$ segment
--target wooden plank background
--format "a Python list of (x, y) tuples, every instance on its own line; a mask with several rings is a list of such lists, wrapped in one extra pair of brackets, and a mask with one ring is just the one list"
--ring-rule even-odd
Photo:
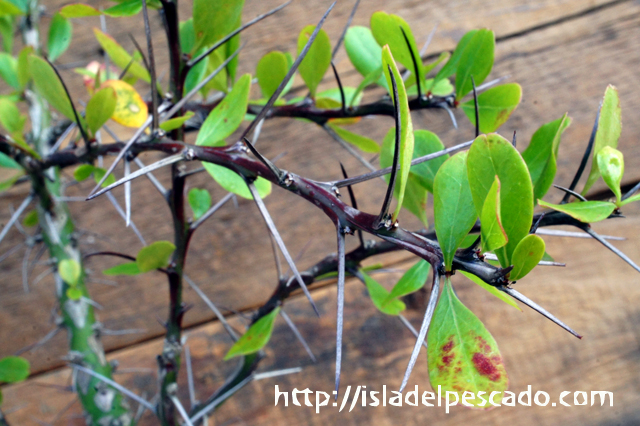
[[(312, 365), (284, 324), (278, 323), (264, 370), (304, 365), (304, 373), (251, 384), (213, 416), (217, 424), (315, 424), (326, 423), (421, 424), (429, 420), (444, 424), (471, 421), (482, 424), (517, 424), (634, 425), (640, 423), (640, 351), (638, 277), (633, 270), (594, 242), (548, 238), (550, 254), (570, 265), (565, 269), (541, 269), (522, 281), (521, 290), (587, 336), (579, 342), (531, 311), (519, 313), (462, 280), (456, 288), (462, 299), (491, 329), (504, 354), (513, 392), (527, 387), (549, 392), (553, 400), (562, 391), (613, 390), (615, 407), (504, 407), (488, 412), (457, 409), (447, 416), (442, 409), (408, 408), (356, 408), (351, 414), (328, 409), (315, 416), (310, 408), (273, 407), (273, 384), (290, 391), (293, 387), (327, 391), (332, 389), (335, 323), (335, 291), (332, 287), (317, 289), (314, 296), (324, 314), (318, 321), (302, 298), (285, 305), (320, 360)], [(438, 29), (428, 53), (451, 49), (465, 31), (480, 27), (494, 28), (498, 40), (493, 78), (506, 75), (523, 86), (523, 102), (500, 131), (507, 136), (517, 129), (520, 145), (525, 145), (537, 127), (568, 112), (574, 120), (562, 139), (557, 183), (568, 185), (584, 149), (601, 96), (609, 82), (620, 88), (624, 125), (620, 146), (626, 156), (626, 184), (640, 180), (640, 157), (636, 143), (640, 136), (640, 125), (633, 119), (640, 102), (638, 81), (640, 5), (633, 1), (548, 0), (544, 1), (392, 1), (363, 1), (353, 23), (366, 26), (371, 12), (381, 9), (404, 16), (421, 44), (437, 23)], [(240, 200), (238, 209), (226, 205), (194, 238), (187, 265), (188, 273), (219, 306), (236, 311), (247, 311), (266, 300), (276, 282), (267, 232), (253, 203)], [(104, 338), (110, 358), (119, 360), (122, 369), (151, 369), (119, 375), (117, 379), (138, 392), (155, 393), (155, 354), (159, 352), (162, 330), (157, 321), (165, 315), (167, 296), (165, 280), (152, 274), (119, 280), (117, 286), (107, 284), (99, 271), (115, 263), (110, 259), (94, 259), (88, 265), (95, 273), (90, 288), (93, 298), (105, 308), (97, 314), (107, 329), (141, 328), (144, 333)], [(347, 341), (343, 385), (365, 385), (371, 390), (399, 385), (414, 339), (396, 320), (376, 313), (359, 283), (348, 284), (345, 334)], [(22, 249), (0, 264), (2, 291), (0, 298), (0, 356), (8, 355), (44, 336), (52, 327), (50, 313), (55, 304), (50, 276), (22, 291)], [(59, 387), (68, 385), (68, 372), (62, 360), (67, 342), (62, 332), (46, 345), (26, 353), (35, 376), (23, 384), (3, 388), (4, 408), (13, 424), (28, 425), (50, 420), (75, 397)], [(330, 179), (339, 176), (338, 159), (354, 174), (365, 171), (356, 161), (337, 149), (321, 130), (305, 123), (281, 119), (265, 123), (260, 145), (267, 157), (287, 152), (278, 165), (314, 179)], [(265, 201), (292, 254), (304, 252), (298, 264), (302, 269), (336, 248), (331, 224), (316, 209), (277, 189)], [(196, 387), (202, 399), (219, 385), (234, 364), (220, 361), (230, 344), (204, 303), (191, 291), (186, 289), (185, 301), (194, 305), (185, 318), (196, 372)], [(242, 54), (240, 72), (252, 72), (261, 55), (272, 49), (294, 51), (299, 29), (318, 20), (329, 1), (306, 2), (295, 0), (287, 9), (247, 32), (243, 38), (249, 42)], [(88, 203), (72, 203), (80, 230), (92, 230), (81, 239), (85, 252), (114, 248), (134, 255), (142, 244), (125, 227), (105, 198)], [(133, 183), (134, 220), (148, 242), (172, 237), (168, 215), (160, 197), (146, 181)], [(473, 129), (460, 111), (455, 112), (461, 127), (454, 131), (444, 111), (414, 114), (415, 127), (436, 131), (447, 147), (472, 138)], [(99, 21), (88, 19), (76, 22), (72, 49), (59, 60), (63, 64), (85, 63), (99, 57), (91, 29)], [(596, 228), (599, 232), (629, 236), (630, 240), (616, 244), (632, 258), (640, 261), (640, 252), (634, 239), (640, 226), (637, 209), (628, 208), (626, 221), (611, 221)], [(139, 19), (108, 20), (108, 31), (127, 48), (132, 48), (128, 33), (143, 41)], [(377, 181), (356, 188), (359, 203), (365, 211), (376, 211), (385, 191)], [(341, 0), (324, 27), (335, 42), (353, 3)], [(392, 122), (383, 118), (359, 122), (356, 128), (379, 142)], [(18, 188), (0, 198), (0, 224), (11, 215), (8, 206), (20, 204), (28, 188)], [(357, 86), (359, 79), (342, 50), (336, 61), (344, 83)], [(278, 2), (246, 0), (245, 21), (273, 7)], [(409, 384), (429, 391), (426, 363), (422, 357)], [(157, 58), (163, 69), (167, 69), (158, 17), (153, 20)], [(69, 70), (62, 73), (77, 99), (88, 99), (77, 77)], [(216, 201), (224, 194), (204, 175), (194, 178), (189, 185), (208, 188)], [(77, 403), (55, 424), (81, 424)], [(384, 263), (400, 269), (408, 267), (406, 253), (384, 257)], [(407, 316), (417, 327), (424, 309), (424, 300), (418, 300)], [(23, 240), (19, 233), (12, 230), (0, 248), (0, 254)], [(70, 186), (68, 196), (86, 195), (89, 185)], [(47, 269), (45, 265), (28, 266), (32, 280)], [(418, 227), (414, 219), (402, 217), (402, 226)], [(398, 274), (380, 277), (384, 284), (392, 285)], [(182, 1), (181, 16), (190, 16), (190, 4)], [(56, 10), (64, 2), (50, 1), (47, 9)], [(336, 84), (328, 77), (322, 87), (331, 88)], [(560, 195), (552, 192), (548, 199), (556, 202)], [(180, 397), (187, 401), (186, 385)], [(366, 96), (373, 98), (381, 94), (374, 91)]]

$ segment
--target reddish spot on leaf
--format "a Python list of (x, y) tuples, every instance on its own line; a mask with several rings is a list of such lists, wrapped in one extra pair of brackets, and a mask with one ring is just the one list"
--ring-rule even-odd
[(442, 351), (445, 353), (447, 353), (451, 351), (453, 347), (454, 343), (452, 337), (444, 346), (443, 344)]
[(447, 355), (442, 357), (442, 361), (445, 366), (449, 366), (454, 357), (454, 355)]
[(494, 364), (491, 359), (480, 353), (474, 353), (472, 360), (476, 369), (480, 374), (489, 378), (489, 380), (494, 381), (494, 382), (500, 379), (500, 373)]

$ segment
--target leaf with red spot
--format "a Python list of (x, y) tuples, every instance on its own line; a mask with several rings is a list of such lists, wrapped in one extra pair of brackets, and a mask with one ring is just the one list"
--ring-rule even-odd
[[(449, 278), (447, 277), (440, 301), (437, 306), (428, 336), (428, 363), (431, 386), (435, 389), (441, 385), (443, 394), (448, 391), (457, 393), (460, 401), (466, 391), (475, 395), (482, 391), (487, 398), (495, 391), (493, 401), (499, 402), (508, 385), (508, 377), (496, 342), (480, 320), (459, 300), (454, 292)], [(491, 408), (486, 400), (478, 397), (472, 398), (467, 393), (466, 401), (473, 406), (480, 408)]]
[(255, 322), (239, 340), (231, 347), (223, 360), (227, 360), (234, 357), (257, 352), (267, 344), (271, 336), (276, 318), (281, 308), (277, 307), (272, 311)]

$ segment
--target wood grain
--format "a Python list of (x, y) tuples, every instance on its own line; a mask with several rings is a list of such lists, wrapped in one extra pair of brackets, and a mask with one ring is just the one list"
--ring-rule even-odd
[[(455, 407), (447, 415), (443, 407), (356, 407), (349, 413), (350, 401), (341, 413), (337, 407), (325, 407), (316, 415), (313, 407), (274, 406), (274, 385), (289, 392), (296, 388), (329, 392), (333, 387), (335, 344), (335, 287), (329, 287), (313, 292), (322, 317), (316, 318), (304, 298), (295, 298), (284, 307), (307, 340), (318, 359), (317, 365), (311, 362), (282, 319), (278, 320), (261, 372), (301, 366), (302, 373), (260, 381), (249, 385), (226, 403), (214, 417), (216, 424), (285, 425), (312, 424), (461, 424), (526, 425), (559, 424), (572, 426), (609, 425), (636, 425), (640, 420), (637, 404), (640, 394), (639, 317), (640, 289), (630, 268), (591, 240), (580, 244), (564, 238), (548, 238), (548, 250), (557, 260), (568, 262), (567, 268), (540, 267), (515, 286), (586, 336), (580, 341), (524, 306), (522, 313), (503, 303), (462, 277), (453, 277), (458, 296), (486, 325), (498, 342), (510, 377), (510, 391), (518, 393), (532, 386), (534, 396), (537, 391), (548, 392), (551, 402), (557, 402), (561, 391), (572, 392), (564, 399), (573, 406), (573, 392), (612, 391), (614, 406), (557, 407), (501, 407), (488, 412)], [(377, 312), (360, 283), (350, 279), (347, 284), (345, 318), (345, 356), (343, 363), (342, 390), (364, 384), (369, 391), (381, 391), (386, 384), (389, 396), (399, 385), (415, 339), (397, 319)], [(64, 369), (3, 389), (8, 417), (15, 425), (35, 425), (35, 419), (49, 421), (75, 396), (58, 388), (69, 381), (69, 369)], [(189, 330), (187, 342), (192, 353), (196, 392), (201, 398), (215, 390), (235, 364), (221, 361), (231, 342), (220, 325), (213, 323)], [(120, 382), (139, 394), (153, 395), (156, 387), (154, 356), (161, 348), (161, 341), (154, 341), (112, 353), (109, 358), (118, 360), (121, 371), (136, 370), (115, 376)], [(629, 218), (623, 229), (620, 222), (601, 223), (596, 229), (603, 234), (637, 233), (640, 229), (640, 217)], [(424, 351), (413, 374), (407, 390), (430, 391)], [(424, 294), (407, 313), (409, 320), (418, 327), (425, 305)], [(633, 258), (640, 258), (640, 247), (631, 240), (616, 244)], [(76, 404), (58, 424), (81, 425), (83, 420), (72, 418), (80, 410)], [(399, 273), (375, 275), (388, 288), (397, 280)], [(181, 401), (189, 401), (184, 370), (181, 374)], [(147, 416), (141, 425), (155, 425), (152, 416)], [(236, 317), (231, 323), (241, 328), (243, 321)], [(397, 267), (403, 269), (411, 266), (409, 261)]]
[[(492, 76), (509, 75), (524, 88), (523, 102), (500, 132), (507, 135), (516, 129), (523, 146), (538, 126), (569, 111), (575, 122), (566, 133), (560, 155), (558, 183), (569, 184), (591, 129), (599, 100), (607, 83), (614, 83), (621, 90), (624, 128), (620, 145), (626, 154), (628, 181), (640, 180), (639, 155), (634, 143), (640, 136), (640, 125), (632, 118), (639, 105), (640, 89), (635, 83), (640, 56), (638, 47), (640, 6), (634, 2), (547, 1), (531, 4), (522, 1), (460, 2), (364, 2), (354, 22), (365, 26), (372, 11), (383, 8), (400, 14), (410, 22), (418, 40), (424, 40), (437, 20), (440, 26), (430, 52), (449, 49), (466, 30), (480, 26), (492, 27), (502, 41), (498, 42), (496, 64)], [(268, 237), (258, 212), (250, 202), (241, 200), (237, 210), (229, 204), (195, 236), (187, 266), (189, 273), (219, 306), (237, 310), (250, 308), (267, 299), (276, 279)], [(106, 308), (99, 315), (107, 329), (145, 328), (142, 334), (104, 338), (109, 352), (158, 337), (163, 332), (156, 319), (164, 317), (167, 297), (166, 284), (160, 275), (147, 274), (138, 278), (118, 280), (118, 287), (95, 282), (91, 287), (93, 298)], [(21, 285), (22, 250), (0, 264), (3, 286), (0, 309), (0, 356), (7, 355), (45, 335), (53, 327), (48, 320), (55, 304), (50, 276), (31, 288), (25, 296)], [(320, 130), (300, 122), (277, 120), (266, 124), (259, 145), (268, 157), (288, 152), (279, 165), (315, 179), (330, 179), (339, 176), (338, 160), (343, 161), (352, 175), (365, 170), (354, 160), (344, 156)], [(290, 195), (277, 190), (266, 202), (293, 255), (305, 251), (298, 264), (302, 269), (336, 248), (331, 225), (317, 210)], [(244, 55), (241, 71), (250, 73), (261, 55), (272, 48), (292, 50), (300, 27), (316, 21), (329, 2), (296, 2), (246, 35), (250, 42)], [(81, 240), (87, 252), (108, 249), (121, 250), (133, 255), (142, 246), (124, 226), (107, 200), (100, 199), (90, 203), (73, 203), (72, 207), (80, 228), (99, 233), (85, 235)], [(167, 212), (160, 197), (146, 181), (133, 183), (134, 220), (148, 241), (172, 238)], [(471, 138), (473, 129), (458, 110), (460, 129), (453, 132), (444, 112), (415, 114), (415, 127), (436, 131), (448, 146)], [(61, 366), (67, 340), (62, 333), (45, 346), (27, 353), (35, 373)], [(76, 25), (76, 48), (63, 56), (63, 62), (86, 61), (97, 57), (90, 27), (96, 23), (89, 20)], [(357, 188), (358, 201), (363, 210), (376, 211), (385, 191), (378, 181)], [(187, 290), (185, 300), (195, 306), (184, 319), (191, 328), (214, 317), (192, 291)], [(353, 127), (380, 141), (391, 123), (384, 120), (364, 120)], [(141, 28), (126, 20), (119, 25), (109, 22), (110, 32), (127, 47), (129, 30), (142, 41)], [(340, 3), (326, 27), (329, 34), (338, 34), (351, 5)], [(25, 195), (23, 188), (2, 196), (1, 222), (8, 220), (8, 204), (17, 205)], [(360, 78), (351, 72), (344, 52), (337, 59), (346, 84), (356, 85)], [(216, 200), (224, 195), (204, 174), (191, 180), (191, 187), (208, 187)], [(517, 353), (528, 368), (534, 369), (543, 353), (530, 349)], [(247, 2), (246, 16), (258, 15), (273, 6), (274, 2)], [(518, 330), (537, 344), (543, 344), (539, 328), (524, 323)], [(599, 266), (578, 254), (576, 260), (583, 262), (581, 273), (602, 277)], [(97, 279), (104, 280), (99, 271), (116, 263), (111, 259), (94, 259), (89, 264)], [(400, 376), (410, 344), (405, 343), (405, 351), (387, 371)], [(12, 231), (2, 246), (4, 251), (23, 240), (19, 233)], [(64, 75), (76, 95), (87, 97), (68, 71)], [(514, 323), (504, 324), (497, 319), (491, 329), (510, 334)], [(83, 196), (90, 188), (86, 184), (69, 188), (69, 196)], [(618, 378), (625, 378), (611, 352), (608, 359)], [(45, 265), (28, 266), (32, 279), (45, 270)], [(258, 403), (254, 409), (266, 415), (275, 411)], [(581, 360), (571, 361), (574, 352), (561, 353), (568, 366)], [(153, 361), (154, 345), (139, 356)], [(574, 295), (557, 291), (556, 297), (563, 303)], [(410, 218), (403, 218), (403, 227), (419, 226)], [(372, 311), (356, 309), (359, 315), (370, 319)], [(332, 369), (327, 367), (310, 373), (310, 378)], [(331, 316), (323, 320), (328, 330), (333, 330)], [(636, 279), (622, 264), (626, 279)], [(315, 334), (315, 325), (309, 324), (306, 335)], [(385, 381), (371, 377), (371, 386)], [(546, 386), (547, 374), (536, 383)], [(323, 87), (333, 87), (333, 81), (328, 78)], [(298, 302), (301, 314), (308, 306)], [(629, 338), (630, 328), (618, 340)], [(293, 361), (301, 360), (302, 352), (293, 357)], [(122, 203), (122, 191), (114, 193)], [(547, 357), (559, 358), (557, 350)], [(403, 258), (398, 254), (386, 262)], [(502, 349), (515, 344), (504, 342)]]

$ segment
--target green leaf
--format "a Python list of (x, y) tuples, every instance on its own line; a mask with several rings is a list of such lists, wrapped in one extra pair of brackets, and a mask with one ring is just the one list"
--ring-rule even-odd
[[(204, 162), (202, 165), (218, 184), (223, 187), (226, 191), (231, 192), (247, 199), (253, 199), (252, 195), (248, 188), (246, 183), (242, 177), (235, 172), (222, 166)], [(271, 183), (265, 179), (260, 177), (253, 182), (261, 198), (263, 198), (270, 194), (271, 190)]]
[(0, 0), (0, 16), (5, 16), (24, 15), (23, 10), (22, 10), (10, 1), (6, 0)]
[(0, 16), (0, 37), (2, 40), (2, 49), (6, 52), (12, 52), (14, 39), (14, 21), (13, 17), (9, 15)]
[(289, 70), (289, 66), (287, 58), (282, 52), (276, 51), (272, 51), (263, 56), (258, 63), (256, 69), (256, 76), (263, 95), (266, 98), (270, 98), (284, 78)]
[(457, 44), (455, 49), (448, 61), (443, 68), (441, 68), (434, 79), (436, 82), (451, 76), (455, 74), (459, 63), (465, 49), (469, 42), (475, 35), (479, 30), (471, 30), (464, 35)]
[(351, 26), (347, 31), (344, 41), (345, 50), (351, 62), (359, 73), (368, 81), (365, 86), (375, 82), (383, 87), (387, 88), (385, 79), (382, 75), (382, 49), (375, 39), (370, 29), (362, 26)]
[[(383, 72), (387, 81), (388, 87), (392, 88), (391, 77), (389, 71), (393, 73), (397, 86), (400, 117), (400, 124), (401, 132), (400, 139), (398, 164), (399, 168), (396, 179), (394, 193), (397, 200), (397, 204), (391, 220), (393, 223), (396, 219), (402, 206), (406, 186), (411, 166), (411, 161), (413, 157), (414, 143), (414, 136), (407, 95), (405, 89), (403, 81), (391, 52), (389, 46), (384, 46), (382, 52)], [(394, 95), (390, 93), (393, 100)]]
[[(386, 81), (382, 74), (382, 66), (379, 67), (366, 76), (358, 86), (355, 91), (353, 100), (360, 96), (365, 88), (370, 85), (374, 83), (381, 84), (378, 82), (382, 81), (385, 83), (383, 86), (386, 90)], [(350, 102), (349, 105), (350, 107), (353, 106)]]
[(25, 46), (18, 55), (17, 66), (17, 76), (20, 90), (23, 90), (30, 78), (29, 63), (29, 59), (31, 54), (34, 50), (32, 46)]
[(137, 266), (142, 273), (146, 272), (167, 266), (172, 255), (175, 250), (175, 245), (168, 241), (157, 241), (141, 249), (138, 253), (136, 259)]
[(621, 112), (620, 101), (617, 88), (609, 84), (605, 92), (598, 122), (598, 127), (593, 148), (594, 161), (592, 163), (592, 167), (582, 192), (583, 196), (600, 177), (600, 173), (596, 157), (600, 150), (606, 146), (617, 148), (619, 137), (621, 133)]
[(88, 164), (85, 164), (78, 166), (75, 170), (73, 174), (75, 179), (80, 182), (88, 178), (94, 171), (95, 166)]
[[(478, 108), (481, 133), (488, 133), (495, 132), (500, 126), (506, 122), (521, 100), (521, 85), (514, 83), (510, 83), (491, 88), (484, 92), (478, 94)], [(475, 126), (475, 105), (473, 99), (461, 105), (463, 110), (473, 125)]]
[(8, 179), (1, 181), (0, 182), (0, 192), (2, 192), (12, 187), (21, 176), (26, 175), (24, 174), (26, 173), (22, 172), (15, 175)]
[(83, 295), (82, 290), (78, 288), (74, 287), (68, 287), (66, 291), (66, 295), (69, 299), (74, 300), (79, 300)]
[[(98, 167), (94, 167), (93, 170), (94, 179), (96, 183), (99, 183), (100, 181), (106, 173), (106, 169)], [(116, 182), (115, 175), (111, 174), (105, 180), (101, 186), (102, 187), (104, 188)]]
[(500, 199), (500, 181), (497, 175), (491, 186), (484, 203), (481, 216), (481, 226), (482, 246), (485, 251), (494, 251), (506, 245), (508, 239), (501, 222)]
[[(458, 400), (462, 400), (464, 392), (471, 392), (476, 395), (483, 390), (488, 396), (493, 392), (503, 393), (508, 387), (508, 379), (501, 355), (495, 340), (479, 319), (458, 299), (451, 286), (450, 279), (446, 278), (441, 298), (436, 308), (427, 339), (428, 345), (428, 367), (431, 386), (435, 389), (441, 386), (442, 392), (453, 392), (457, 394)], [(493, 408), (484, 398), (468, 398), (467, 402), (479, 408)], [(498, 396), (492, 400), (500, 403), (502, 398)]]
[(129, 1), (124, 1), (117, 5), (111, 7), (104, 10), (104, 14), (113, 17), (133, 16), (139, 13), (142, 9), (142, 1), (138, 0), (127, 0)]
[(195, 45), (196, 39), (195, 35), (195, 31), (192, 17), (187, 20), (179, 23), (179, 33), (181, 49), (181, 52), (187, 54), (191, 53)]
[(280, 310), (280, 307), (276, 307), (275, 309), (255, 322), (234, 344), (225, 356), (224, 361), (234, 357), (254, 353), (263, 348), (269, 342), (273, 330), (275, 321)]
[(71, 4), (65, 6), (60, 9), (59, 14), (63, 17), (68, 19), (75, 18), (87, 17), (92, 16), (98, 16), (102, 14), (100, 11), (88, 5), (84, 4)]
[(32, 227), (38, 224), (38, 218), (37, 211), (34, 209), (29, 212), (25, 217), (22, 222), (25, 227)]
[(82, 270), (81, 266), (78, 261), (68, 258), (64, 259), (58, 263), (58, 272), (60, 276), (68, 285), (72, 286), (76, 286), (80, 279), (82, 274)]
[[(419, 51), (412, 32), (406, 21), (399, 16), (381, 11), (378, 11), (372, 14), (370, 22), (371, 30), (375, 39), (380, 46), (388, 45), (394, 58), (404, 66), (408, 70), (414, 73), (414, 59), (418, 67), (418, 77), (420, 81), (424, 81), (425, 77), (422, 61), (419, 55)], [(411, 49), (407, 46), (402, 30), (404, 30)]]
[(562, 133), (571, 123), (571, 118), (565, 113), (561, 118), (543, 125), (535, 132), (528, 147), (523, 151), (522, 156), (526, 163), (529, 170), (534, 188), (534, 199), (537, 200), (543, 197), (551, 186), (557, 170), (557, 155)]
[(244, 0), (193, 0), (193, 18), (195, 33), (197, 41), (196, 46), (199, 48), (205, 46), (211, 45), (235, 29), (239, 20), (241, 17), (244, 4)]
[(621, 192), (620, 185), (622, 177), (624, 173), (624, 163), (623, 154), (616, 149), (609, 146), (606, 146), (600, 150), (596, 156), (599, 170), (605, 182), (615, 195), (618, 203), (621, 201)]
[(591, 223), (603, 220), (610, 216), (617, 206), (609, 202), (595, 201), (577, 202), (559, 205), (545, 202), (539, 199), (537, 203), (541, 206), (550, 208), (556, 211), (562, 212), (584, 223)]
[(394, 299), (398, 298), (417, 291), (425, 285), (430, 269), (430, 264), (422, 258), (408, 270), (407, 270), (396, 284), (384, 302), (385, 305)]
[(529, 234), (520, 241), (513, 253), (512, 262), (514, 267), (509, 276), (509, 279), (514, 281), (521, 279), (537, 266), (542, 259), (545, 253), (545, 243), (543, 239), (537, 235), (533, 234)]
[(209, 146), (220, 146), (224, 145), (224, 139), (233, 133), (240, 125), (246, 112), (248, 103), (251, 81), (251, 74), (245, 74), (237, 81), (232, 90), (211, 112), (204, 122), (200, 130), (196, 139), (196, 145)]
[(349, 131), (345, 129), (334, 124), (329, 123), (328, 126), (332, 128), (339, 136), (347, 142), (357, 147), (364, 152), (371, 153), (376, 153), (380, 152), (380, 146), (373, 140), (367, 137)]
[(104, 275), (111, 276), (123, 275), (130, 276), (137, 275), (142, 273), (139, 268), (137, 262), (127, 262), (129, 263), (124, 263), (105, 270), (103, 272)]
[[(206, 74), (209, 69), (209, 59), (213, 55), (208, 55), (199, 62), (194, 66), (188, 72), (185, 80), (183, 93), (186, 94), (190, 92), (194, 88), (203, 80)], [(204, 47), (195, 52), (194, 58), (198, 56), (206, 51), (206, 47)], [(215, 76), (214, 80), (219, 77)]]
[(188, 201), (193, 211), (194, 215), (194, 220), (199, 219), (202, 215), (206, 213), (211, 206), (212, 202), (209, 192), (205, 189), (192, 188), (188, 193)]
[(495, 44), (495, 36), (492, 30), (485, 29), (479, 29), (469, 41), (462, 52), (456, 71), (455, 88), (456, 86), (456, 99), (459, 100), (472, 90), (472, 84), (471, 77), (473, 76), (476, 85), (480, 85), (490, 73), (493, 65)]
[(526, 164), (519, 153), (511, 143), (497, 134), (480, 135), (474, 142), (468, 152), (467, 164), (468, 178), (477, 214), (482, 215), (484, 203), (497, 174), (501, 184), (500, 191), (500, 216), (502, 220), (502, 225), (508, 240), (507, 244), (495, 252), (503, 268), (510, 265), (511, 254), (517, 245), (529, 232), (532, 223), (533, 213), (533, 189), (531, 179)]
[(428, 227), (428, 219), (426, 213), (426, 207), (429, 192), (419, 182), (414, 174), (410, 174), (407, 183), (405, 190), (405, 195), (403, 201), (403, 207), (416, 216), (427, 229)]
[(75, 120), (73, 108), (61, 82), (53, 69), (45, 60), (34, 55), (30, 55), (29, 60), (29, 67), (31, 76), (38, 91), (47, 101), (47, 102), (66, 117), (73, 121)]
[(9, 134), (22, 133), (26, 120), (26, 116), (22, 115), (19, 109), (15, 103), (7, 98), (0, 98), (0, 122)]
[(111, 87), (105, 87), (94, 94), (87, 104), (86, 111), (86, 121), (90, 131), (93, 135), (103, 126), (114, 113), (116, 108), (117, 98), (116, 91)]
[(507, 304), (512, 306), (521, 311), (521, 310), (517, 303), (510, 297), (505, 293), (499, 290), (495, 287), (488, 284), (478, 277), (472, 274), (465, 271), (458, 271), (463, 275), (475, 283)]
[(66, 51), (70, 44), (72, 36), (72, 26), (71, 22), (59, 13), (55, 13), (51, 21), (48, 37), (48, 50), (49, 60), (53, 62), (63, 53)]
[(0, 76), (8, 84), (13, 88), (18, 90), (20, 89), (19, 78), (17, 70), (17, 60), (8, 53), (0, 52)]
[(450, 271), (455, 253), (475, 223), (478, 216), (474, 207), (471, 191), (467, 175), (467, 152), (461, 152), (451, 157), (439, 168), (434, 181), (434, 219), (437, 238), (443, 253), (446, 270)]
[(166, 132), (169, 132), (178, 128), (183, 127), (184, 123), (194, 116), (194, 111), (187, 111), (184, 116), (172, 118), (162, 123), (158, 126)]
[(128, 67), (127, 73), (148, 83), (150, 82), (150, 76), (147, 70), (139, 61), (135, 60), (132, 63), (132, 58), (127, 51), (110, 36), (104, 33), (98, 29), (94, 28), (94, 33), (98, 41), (101, 46), (109, 56), (113, 63), (123, 70)]
[[(436, 134), (427, 130), (420, 129), (414, 132), (414, 146), (413, 159), (418, 158), (443, 150), (444, 146)], [(438, 170), (445, 161), (449, 158), (448, 154), (436, 158), (411, 167), (411, 172), (428, 191), (433, 193), (433, 183)]]
[[(322, 28), (318, 33), (306, 56), (300, 64), (298, 70), (305, 83), (309, 89), (311, 97), (315, 98), (317, 87), (330, 65), (331, 61), (331, 43), (329, 37)], [(297, 53), (299, 55), (308, 41), (311, 35), (315, 29), (315, 25), (309, 25), (302, 30), (299, 35), (297, 44), (298, 48)]]
[(8, 356), (0, 359), (0, 382), (11, 383), (19, 382), (25, 380), (29, 375), (30, 366), (28, 361), (22, 357), (12, 356)]
[(359, 270), (363, 277), (370, 297), (376, 308), (384, 314), (395, 316), (405, 310), (405, 304), (401, 301), (397, 299), (389, 300), (389, 292), (380, 284), (361, 269)]
[[(240, 34), (237, 34), (225, 43), (223, 47), (226, 59), (233, 55), (240, 47), (241, 43), (240, 38)], [(237, 55), (232, 59), (230, 60), (226, 67), (227, 72), (229, 76), (229, 79), (232, 84), (235, 82), (235, 78), (239, 62), (239, 56)], [(241, 20), (241, 16), (238, 16), (236, 24), (233, 28), (233, 30), (238, 29), (242, 24)], [(293, 80), (292, 78), (290, 82)]]

